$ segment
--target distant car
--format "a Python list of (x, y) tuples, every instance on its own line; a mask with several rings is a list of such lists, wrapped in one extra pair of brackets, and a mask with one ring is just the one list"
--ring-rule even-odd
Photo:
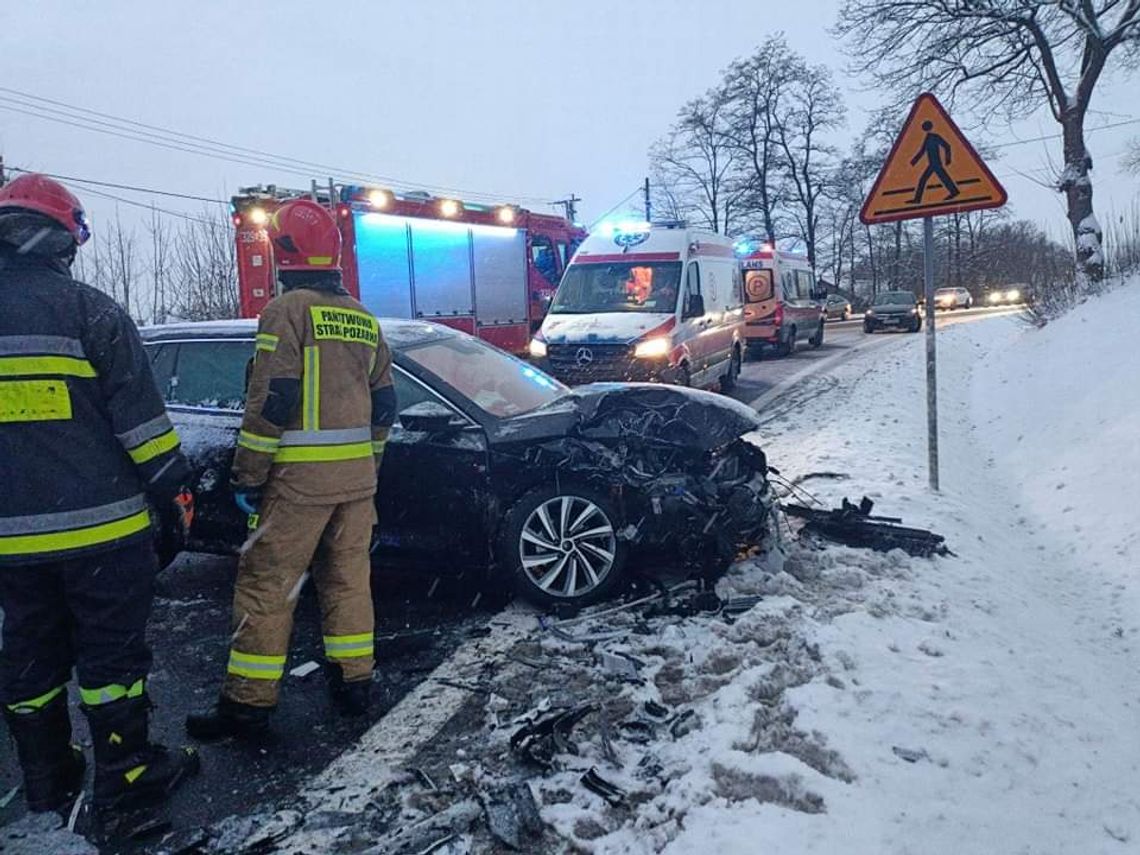
[(839, 294), (831, 294), (826, 298), (825, 305), (825, 315), (827, 320), (840, 320), (845, 321), (850, 319), (852, 312), (852, 305), (848, 299)]
[(942, 310), (965, 309), (971, 308), (973, 304), (973, 297), (967, 289), (959, 287), (938, 288), (935, 292), (935, 307)]
[(991, 306), (1014, 305), (1021, 303), (1023, 298), (1020, 288), (1013, 287), (1006, 289), (996, 289), (989, 291), (986, 297), (986, 303)]
[[(380, 473), (373, 563), (432, 573), (498, 573), (522, 596), (542, 606), (589, 604), (618, 589), (626, 573), (626, 558), (645, 550), (670, 552), (695, 571), (709, 576), (727, 567), (740, 547), (764, 540), (771, 503), (764, 452), (741, 437), (761, 426), (757, 412), (727, 396), (664, 385), (608, 383), (570, 389), (532, 366), (467, 334), (434, 323), (381, 318), (381, 326), (393, 353), (393, 375), (400, 411), (388, 441)], [(189, 549), (225, 554), (238, 552), (247, 536), (246, 517), (236, 509), (229, 481), (234, 449), (244, 407), (246, 378), (255, 350), (255, 320), (174, 324), (141, 330), (155, 375), (194, 471), (198, 500)], [(159, 543), (166, 564), (176, 554), (173, 545)]]
[(877, 295), (865, 313), (863, 326), (865, 333), (872, 333), (881, 329), (898, 329), (917, 333), (922, 328), (922, 320), (914, 293), (906, 291), (887, 291)]

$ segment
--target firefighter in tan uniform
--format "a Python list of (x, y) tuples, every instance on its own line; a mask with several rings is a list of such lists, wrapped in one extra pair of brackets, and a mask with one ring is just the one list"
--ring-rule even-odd
[(233, 470), (234, 499), (256, 524), (241, 558), (235, 588), (232, 639), (226, 677), (217, 706), (206, 714), (188, 716), (186, 729), (193, 737), (255, 736), (267, 730), (285, 668), (297, 595), (310, 565), (321, 608), (325, 652), (334, 704), (344, 715), (364, 714), (370, 697), (374, 647), (369, 555), (378, 467), (396, 408), (388, 350), (376, 319), (342, 288), (339, 266), (341, 238), (332, 215), (314, 201), (300, 200), (284, 204), (270, 220), (269, 232), (283, 294), (267, 305), (259, 321), (255, 356)]

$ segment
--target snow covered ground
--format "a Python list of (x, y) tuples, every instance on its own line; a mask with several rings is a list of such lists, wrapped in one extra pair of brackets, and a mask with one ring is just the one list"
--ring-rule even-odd
[[(851, 783), (801, 768), (801, 780), (826, 804), (825, 813), (810, 814), (775, 805), (714, 800), (691, 812), (667, 851), (933, 853), (1107, 853), (1140, 851), (1140, 655), (1140, 548), (1140, 386), (1135, 331), (1126, 319), (1140, 317), (1140, 282), (1088, 303), (1039, 332), (1008, 318), (950, 328), (940, 335), (943, 490), (937, 497), (925, 490), (921, 342), (908, 342), (889, 351), (861, 355), (836, 374), (834, 388), (778, 424), (765, 440), (770, 456), (785, 472), (840, 471), (851, 481), (804, 484), (828, 503), (859, 485), (886, 512), (944, 533), (957, 557), (927, 561), (901, 558), (884, 568), (842, 549), (820, 558), (825, 584), (835, 586), (849, 572), (852, 592), (842, 597), (852, 609), (839, 617), (809, 606), (803, 621), (828, 673), (784, 693), (799, 729), (822, 734), (857, 778)], [(801, 571), (804, 587), (820, 595), (820, 583)], [(741, 771), (758, 760), (741, 757)]]
[[(723, 598), (761, 595), (761, 602), (743, 614), (662, 614), (635, 608), (562, 624), (558, 635), (520, 605), (492, 621), (490, 635), (469, 645), (306, 789), (300, 809), (229, 822), (227, 840), (289, 837), (276, 845), (289, 852), (458, 853), (500, 851), (511, 838), (523, 852), (659, 853), (843, 853), (847, 855), (1090, 855), (1140, 852), (1140, 455), (1140, 364), (1132, 319), (1140, 317), (1140, 281), (1093, 300), (1039, 331), (1010, 316), (948, 327), (939, 333), (942, 493), (926, 488), (925, 402), (922, 337), (897, 335), (860, 350), (836, 369), (804, 379), (763, 413), (768, 421), (757, 438), (786, 478), (805, 478), (800, 485), (828, 506), (867, 494), (880, 512), (944, 534), (956, 556), (924, 559), (809, 543), (781, 523), (781, 548), (739, 564), (717, 586)], [(546, 771), (520, 760), (509, 744), (522, 725), (548, 709), (593, 704)], [(622, 791), (609, 802), (582, 784), (590, 769)]]
[[(1124, 853), (1140, 851), (1140, 632), (1137, 513), (1140, 502), (1140, 364), (1129, 319), (1140, 317), (1139, 282), (1096, 299), (1040, 331), (1007, 316), (940, 332), (943, 491), (926, 489), (925, 404), (921, 337), (904, 336), (857, 354), (835, 372), (806, 380), (774, 410), (760, 438), (773, 463), (790, 477), (826, 471), (845, 478), (809, 478), (801, 485), (831, 507), (843, 496), (875, 498), (878, 511), (944, 533), (956, 556), (928, 560), (799, 542), (785, 527), (783, 550), (739, 564), (718, 586), (722, 596), (763, 594), (762, 603), (733, 621), (714, 614), (681, 618), (624, 612), (573, 624), (570, 640), (536, 630), (498, 661), (477, 661), (451, 677), (477, 688), (466, 708), (408, 763), (430, 776), (431, 788), (416, 776), (371, 795), (375, 852), (440, 842), (439, 852), (489, 851), (494, 845), (475, 819), (487, 792), (525, 775), (547, 831), (522, 850), (642, 853), (1034, 853)], [(529, 709), (593, 701), (600, 707), (573, 730), (577, 750), (558, 753), (552, 771), (523, 770), (507, 744)], [(308, 840), (295, 851), (359, 851), (347, 826)], [(611, 804), (582, 785), (581, 777), (592, 768), (626, 794)], [(358, 805), (335, 802), (343, 781), (318, 805), (355, 811)]]

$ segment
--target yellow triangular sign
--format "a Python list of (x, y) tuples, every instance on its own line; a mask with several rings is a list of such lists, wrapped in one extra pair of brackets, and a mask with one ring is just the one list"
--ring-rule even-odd
[(1002, 206), (1007, 202), (1007, 193), (932, 93), (924, 93), (918, 97), (877, 178), (860, 212), (860, 219), (865, 225), (941, 215)]

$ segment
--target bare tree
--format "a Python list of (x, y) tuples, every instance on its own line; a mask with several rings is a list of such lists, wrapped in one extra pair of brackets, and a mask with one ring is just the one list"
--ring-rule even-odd
[(774, 245), (778, 237), (779, 210), (782, 206), (786, 172), (782, 167), (784, 156), (777, 135), (778, 116), (786, 96), (790, 76), (802, 62), (789, 48), (781, 33), (766, 39), (750, 57), (732, 63), (724, 74), (725, 93), (729, 103), (727, 132), (730, 144), (739, 155), (741, 179), (746, 189), (746, 204), (758, 219), (760, 228), (767, 242)]
[(679, 112), (677, 121), (666, 137), (653, 146), (650, 155), (653, 171), (658, 183), (671, 188), (678, 210), (692, 215), (714, 232), (728, 233), (743, 193), (737, 170), (739, 163), (738, 149), (731, 143), (728, 132), (728, 97), (723, 87), (711, 90), (704, 96), (689, 102)]
[(799, 226), (799, 234), (805, 244), (809, 262), (815, 265), (821, 199), (829, 190), (832, 176), (834, 148), (828, 141), (827, 134), (844, 123), (845, 110), (841, 96), (828, 68), (822, 65), (810, 66), (794, 60), (788, 80), (788, 97), (776, 111), (774, 130), (784, 161), (794, 203), (794, 218)]
[(174, 270), (173, 285), (176, 315), (187, 320), (204, 320), (234, 318), (238, 316), (239, 308), (236, 266), (236, 252), (231, 225), (227, 216), (219, 216), (216, 211), (206, 211), (202, 218), (190, 220), (174, 241)]
[(146, 232), (149, 239), (149, 265), (151, 305), (150, 310), (150, 320), (154, 323), (164, 323), (169, 313), (174, 270), (173, 247), (173, 234), (167, 222), (160, 216), (158, 211), (152, 209), (151, 218), (146, 227)]
[(1093, 211), (1092, 161), (1085, 144), (1085, 119), (1098, 81), (1114, 55), (1134, 60), (1140, 52), (1140, 0), (844, 0), (836, 31), (849, 42), (855, 68), (907, 99), (923, 89), (968, 94), (975, 112), (984, 119), (999, 112), (1011, 118), (1028, 116), (1046, 103), (1062, 130), (1064, 165), (1056, 187), (1066, 195), (1068, 217), (1076, 244), (1077, 257), (1085, 276), (1095, 281), (1104, 275), (1102, 232)]
[(1127, 150), (1123, 159), (1123, 168), (1131, 174), (1140, 176), (1140, 138), (1134, 138), (1129, 141)]

